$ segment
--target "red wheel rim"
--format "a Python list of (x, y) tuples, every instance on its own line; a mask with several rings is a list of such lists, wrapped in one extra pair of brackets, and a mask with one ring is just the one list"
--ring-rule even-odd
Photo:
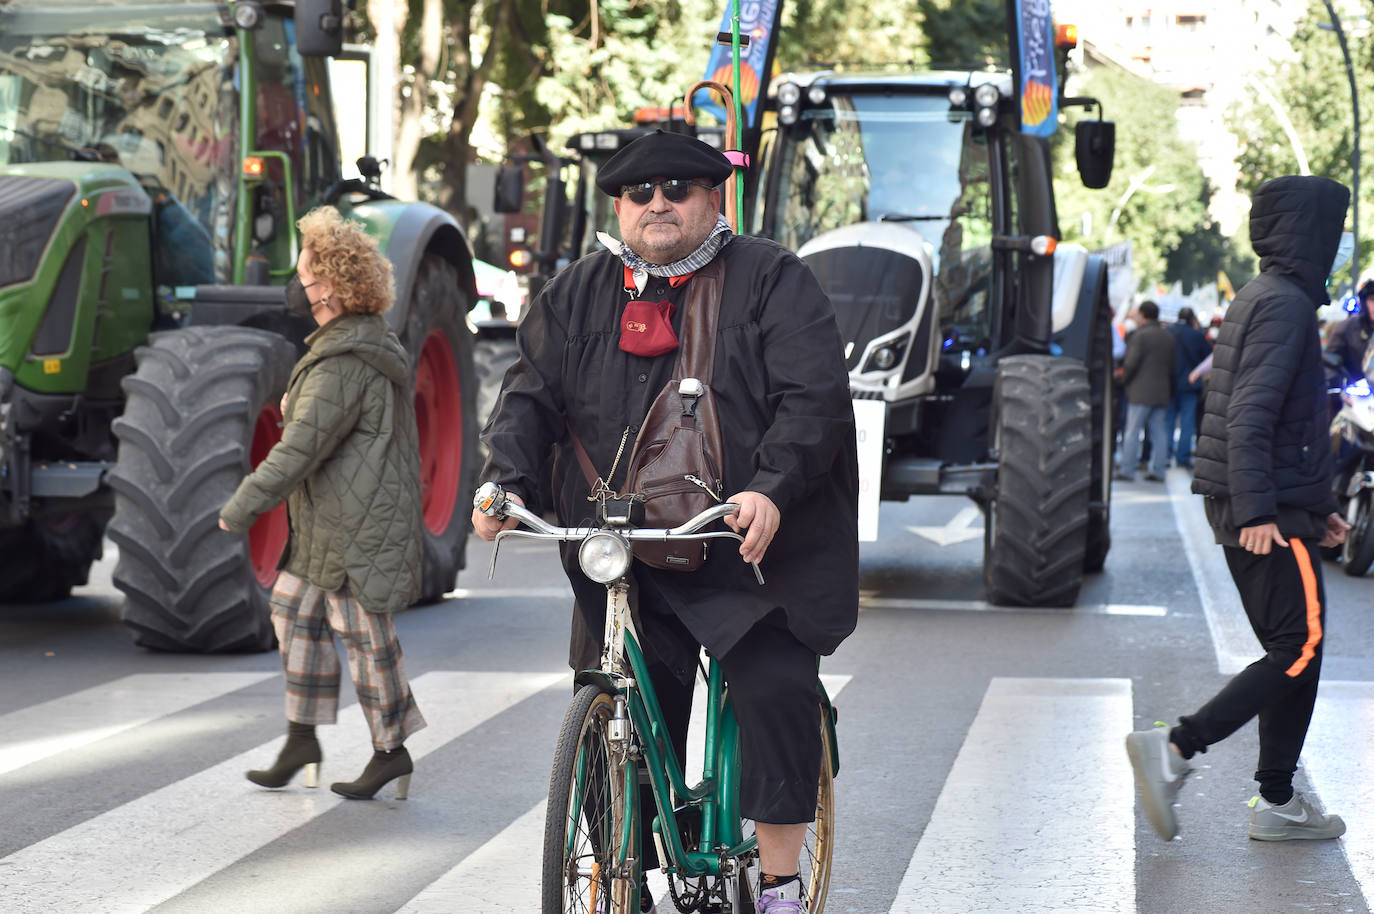
[[(262, 587), (272, 587), (278, 574), (277, 567), (289, 536), (289, 525), (286, 504), (282, 503), (272, 510), (261, 515), (249, 531), (249, 550), (255, 576)], [(255, 469), (281, 438), (282, 413), (276, 404), (267, 404), (259, 413), (255, 423), (252, 443), (250, 449), (250, 462)]]
[(432, 534), (441, 535), (449, 527), (458, 493), (463, 453), (463, 415), (460, 385), (456, 365), (448, 339), (442, 331), (434, 330), (425, 338), (416, 372), (414, 401), (419, 439), (424, 524)]

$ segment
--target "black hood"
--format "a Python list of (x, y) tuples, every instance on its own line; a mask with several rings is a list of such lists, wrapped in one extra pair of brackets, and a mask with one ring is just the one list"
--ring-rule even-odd
[(1329, 302), (1326, 284), (1344, 226), (1351, 192), (1343, 185), (1327, 178), (1314, 176), (1285, 176), (1264, 183), (1254, 193), (1250, 218), (1250, 236), (1254, 251), (1259, 255), (1261, 272), (1273, 272), (1290, 276), (1307, 292), (1316, 307)]

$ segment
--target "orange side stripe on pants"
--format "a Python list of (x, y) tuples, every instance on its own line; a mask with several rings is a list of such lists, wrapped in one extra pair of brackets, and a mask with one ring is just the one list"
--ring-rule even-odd
[(1285, 672), (1288, 677), (1297, 677), (1305, 670), (1315, 653), (1315, 647), (1323, 635), (1320, 612), (1321, 608), (1317, 593), (1316, 579), (1309, 554), (1305, 546), (1298, 539), (1289, 539), (1300, 572), (1305, 598), (1308, 636), (1298, 659)]

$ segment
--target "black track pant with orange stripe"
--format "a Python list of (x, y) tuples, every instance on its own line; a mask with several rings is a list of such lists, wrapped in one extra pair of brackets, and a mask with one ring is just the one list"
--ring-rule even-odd
[(1266, 556), (1254, 555), (1239, 547), (1224, 546), (1227, 562), (1255, 634), (1267, 654), (1237, 674), (1221, 691), (1192, 715), (1182, 716), (1170, 736), (1186, 758), (1227, 737), (1253, 718), (1258, 716), (1260, 748), (1256, 777), (1263, 797), (1271, 803), (1284, 803), (1292, 796), (1292, 780), (1310, 723), (1317, 694), (1324, 636), (1325, 594), (1315, 542), (1289, 538), (1289, 549), (1277, 546)]

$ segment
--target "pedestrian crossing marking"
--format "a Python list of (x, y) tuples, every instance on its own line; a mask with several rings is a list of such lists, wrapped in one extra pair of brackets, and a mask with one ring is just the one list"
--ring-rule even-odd
[(1346, 820), (1348, 829), (1342, 843), (1352, 874), (1359, 885), (1367, 904), (1374, 903), (1374, 835), (1359, 823), (1368, 810), (1374, 809), (1374, 760), (1370, 753), (1370, 739), (1374, 732), (1374, 683), (1322, 680), (1311, 724), (1304, 746), (1303, 767), (1324, 808)]
[[(544, 800), (517, 818), (513, 823), (447, 873), (429, 885), (395, 914), (508, 914), (518, 914), (539, 909), (540, 877), (546, 804)], [(688, 737), (688, 757), (689, 781), (700, 778), (700, 761), (704, 747), (704, 713), (696, 713), (705, 706), (705, 687), (698, 676)], [(659, 870), (648, 873), (650, 889), (662, 911), (673, 911), (666, 879)], [(821, 679), (832, 701), (851, 679), (850, 675), (822, 674)]]
[(541, 801), (452, 869), (429, 885), (395, 914), (524, 914), (540, 910), (540, 883), (544, 826), (547, 801)]
[[(109, 914), (135, 914), (161, 904), (268, 843), (309, 822), (344, 800), (326, 789), (274, 792), (256, 788), (244, 780), (244, 771), (272, 763), (284, 737), (238, 755), (0, 859), (0, 892), (7, 900), (6, 914), (67, 914), (97, 910)], [(421, 758), (528, 697), (570, 678), (562, 673), (430, 672), (415, 679), (411, 686), (430, 725), (406, 741), (411, 757)], [(340, 708), (338, 725), (321, 733), (327, 763), (334, 758), (351, 768), (371, 756), (371, 739), (358, 704)]]
[(964, 914), (971, 911), (1135, 912), (1134, 798), (1129, 766), (1122, 764), (1119, 740), (1102, 739), (1103, 733), (1124, 734), (1133, 727), (1131, 683), (1125, 679), (992, 679), (898, 889), (891, 914)]
[(1190, 495), (1190, 476), (1185, 473), (1169, 473), (1166, 480), (1169, 492), (1173, 499), (1173, 512), (1214, 646), (1219, 673), (1233, 675), (1264, 654), (1253, 632), (1227, 568), (1221, 548), (1215, 544), (1214, 534), (1205, 516), (1201, 499)]
[(137, 674), (24, 708), (0, 716), (0, 775), (84, 746), (277, 676), (278, 672), (156, 673)]

